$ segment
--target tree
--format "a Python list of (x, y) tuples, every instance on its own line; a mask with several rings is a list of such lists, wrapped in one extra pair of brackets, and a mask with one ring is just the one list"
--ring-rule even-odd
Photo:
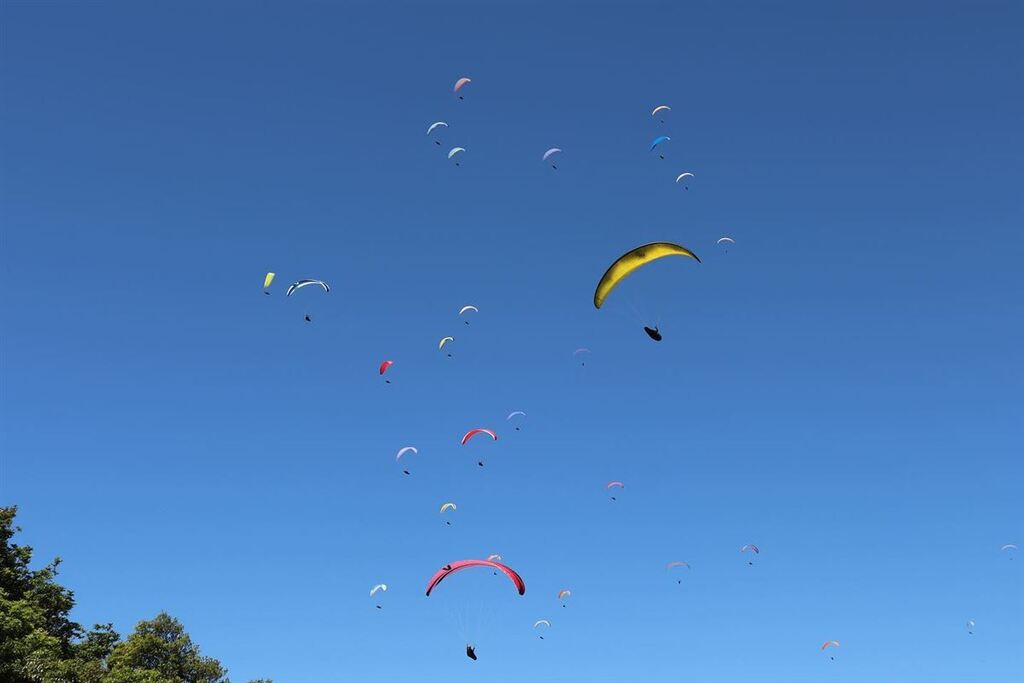
[[(41, 569), (31, 570), (32, 548), (12, 543), (13, 536), (21, 530), (14, 524), (17, 508), (0, 506), (0, 683), (229, 683), (225, 670), (216, 659), (202, 656), (180, 622), (163, 612), (151, 620), (139, 622), (131, 635), (123, 641), (110, 624), (95, 626), (87, 632), (69, 616), (74, 604), (74, 593), (56, 582), (60, 559), (56, 558)], [(272, 683), (261, 679), (251, 683)]]

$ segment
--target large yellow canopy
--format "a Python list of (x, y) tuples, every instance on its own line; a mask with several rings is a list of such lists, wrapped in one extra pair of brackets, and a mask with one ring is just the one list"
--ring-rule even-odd
[(609, 267), (600, 280), (594, 293), (594, 304), (596, 308), (600, 308), (611, 291), (626, 277), (640, 267), (658, 259), (669, 256), (686, 256), (700, 262), (699, 258), (692, 252), (683, 246), (666, 242), (656, 242), (637, 247), (621, 256)]

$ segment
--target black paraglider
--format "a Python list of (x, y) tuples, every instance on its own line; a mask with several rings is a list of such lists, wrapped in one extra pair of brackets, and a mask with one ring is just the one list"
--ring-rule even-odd
[(477, 660), (477, 655), (476, 655), (474, 646), (467, 644), (466, 649), (466, 656), (475, 661)]
[(647, 327), (645, 325), (644, 330), (651, 339), (655, 341), (662, 341), (662, 336), (657, 326), (653, 328)]
[(307, 314), (307, 315), (304, 316), (305, 321), (308, 322), (312, 322), (311, 317), (311, 316)]

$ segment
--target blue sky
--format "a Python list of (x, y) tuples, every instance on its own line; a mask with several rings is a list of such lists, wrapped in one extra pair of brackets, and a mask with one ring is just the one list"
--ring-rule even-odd
[[(1021, 432), (1024, 332), (1020, 8), (1019, 2), (514, 3), (6, 3), (2, 11), (2, 449), (0, 499), (20, 506), (20, 521), (40, 560), (59, 554), (80, 622), (114, 621), (119, 631), (166, 609), (239, 681), (440, 680), (965, 681), (1008, 680), (1024, 667), (1024, 556), (1011, 561), (998, 547), (1023, 540)], [(704, 260), (665, 259), (632, 277), (597, 312), (590, 301), (598, 276), (623, 251), (653, 239), (684, 243)], [(485, 570), (450, 578), (428, 599), (422, 588), (442, 563), (497, 552), (526, 579), (525, 597)], [(333, 289), (282, 296), (288, 281), (323, 277)], [(477, 425), (498, 429), (500, 440), (458, 445), (462, 432)], [(418, 446), (408, 478), (392, 459), (402, 445)], [(439, 118), (452, 124), (437, 147), (423, 133)], [(673, 559), (693, 564), (679, 585), (663, 568)], [(671, 134), (664, 161), (646, 151), (657, 134)], [(556, 172), (539, 159), (552, 145), (565, 149)], [(391, 586), (378, 611), (366, 591), (380, 581)], [(436, 513), (446, 500), (460, 504), (450, 527)], [(826, 639), (843, 641), (835, 662), (817, 650)], [(750, 567), (738, 548), (753, 541), (763, 552)], [(640, 328), (658, 321), (666, 340), (656, 345)], [(481, 308), (468, 327), (456, 315), (467, 302)], [(518, 433), (504, 419), (513, 409), (529, 413)], [(452, 145), (468, 148), (459, 168), (444, 159)], [(259, 290), (266, 270), (279, 273), (271, 297)], [(554, 625), (543, 642), (529, 628), (543, 617)], [(435, 349), (445, 334), (456, 336), (451, 360)], [(474, 78), (459, 102), (450, 87), (462, 75)], [(610, 478), (627, 485), (612, 503), (603, 488)], [(648, 113), (662, 102), (674, 107), (662, 124)], [(382, 359), (396, 360), (385, 385), (376, 372)], [(697, 174), (685, 191), (672, 182), (682, 170)], [(467, 637), (478, 643), (479, 662), (462, 655)], [(582, 368), (571, 352), (582, 345), (594, 351)], [(726, 253), (714, 243), (726, 233), (738, 243)], [(554, 596), (563, 587), (575, 593), (563, 609)], [(467, 635), (452, 615), (477, 622)]]

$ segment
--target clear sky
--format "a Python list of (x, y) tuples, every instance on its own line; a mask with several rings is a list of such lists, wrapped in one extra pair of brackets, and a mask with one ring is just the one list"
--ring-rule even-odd
[[(61, 579), (76, 591), (78, 621), (113, 621), (121, 632), (164, 609), (239, 681), (260, 675), (291, 683), (351, 680), (544, 681), (1010, 681), (1024, 666), (1024, 557), (999, 552), (1002, 543), (1024, 544), (1022, 401), (1024, 366), (1022, 7), (1019, 2), (623, 2), (611, 3), (188, 3), (2, 3), (2, 421), (0, 500), (19, 505), (24, 542), (65, 560)], [(591, 299), (598, 277), (618, 254), (652, 239), (684, 243), (704, 260), (666, 259), (631, 277), (596, 311)], [(487, 570), (463, 572), (424, 597), (426, 579), (446, 561), (500, 553), (526, 580), (525, 597)], [(284, 286), (304, 276), (329, 281), (330, 294), (306, 288), (286, 300)], [(500, 439), (458, 444), (464, 430), (494, 427)], [(393, 456), (405, 444), (420, 448), (405, 477)], [(438, 147), (424, 133), (433, 120), (450, 122)], [(366, 593), (378, 581), (390, 585), (379, 611)], [(672, 135), (661, 160), (647, 148), (657, 134)], [(539, 158), (550, 146), (564, 148), (556, 171)], [(436, 510), (449, 499), (460, 505), (448, 527)], [(842, 641), (834, 662), (818, 648), (828, 638)], [(468, 327), (456, 314), (467, 303), (481, 308)], [(752, 567), (738, 549), (746, 542), (762, 548)], [(451, 91), (458, 76), (472, 77), (462, 102)], [(265, 271), (279, 273), (270, 297), (260, 292)], [(453, 145), (468, 149), (457, 168), (444, 157)], [(603, 487), (610, 478), (626, 482), (612, 502)], [(641, 326), (657, 322), (665, 341), (650, 341)], [(678, 585), (664, 564), (688, 560)], [(513, 409), (528, 413), (517, 432), (505, 420)], [(543, 641), (530, 628), (543, 617), (553, 624)], [(479, 662), (463, 656), (467, 638), (478, 644)], [(663, 123), (649, 115), (656, 104), (672, 106)], [(683, 170), (697, 174), (685, 190), (673, 180)], [(452, 359), (435, 348), (450, 333)], [(386, 385), (376, 367), (393, 358)], [(583, 367), (572, 351), (593, 349)]]

